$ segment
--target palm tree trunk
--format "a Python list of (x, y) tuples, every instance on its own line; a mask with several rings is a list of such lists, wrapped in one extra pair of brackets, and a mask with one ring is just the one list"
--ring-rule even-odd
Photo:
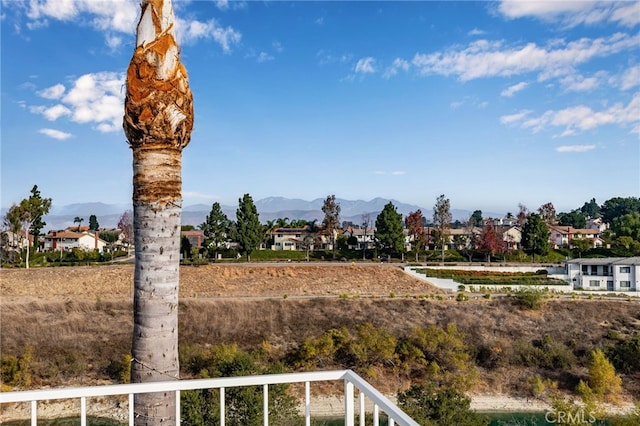
[[(188, 84), (186, 71), (179, 59), (179, 51), (173, 33), (174, 18), (171, 0), (143, 0), (141, 4), (142, 12), (137, 31), (137, 45), (127, 73), (127, 94), (125, 102), (124, 130), (133, 152), (133, 191), (135, 262), (134, 283), (134, 323), (131, 377), (131, 382), (149, 382), (179, 379), (178, 344), (178, 310), (181, 198), (181, 151), (189, 143), (193, 122), (192, 96)], [(134, 405), (135, 425), (173, 425), (177, 423), (176, 415), (175, 392), (136, 395)]]

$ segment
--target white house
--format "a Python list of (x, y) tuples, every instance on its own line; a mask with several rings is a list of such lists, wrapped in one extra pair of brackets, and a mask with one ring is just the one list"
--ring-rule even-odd
[(558, 225), (554, 226), (549, 226), (550, 236), (550, 242), (554, 248), (567, 247), (572, 247), (572, 241), (576, 239), (588, 239), (592, 248), (602, 247), (602, 241), (599, 237), (600, 232), (595, 229), (584, 229), (574, 228), (570, 226), (561, 226)]
[(271, 247), (272, 250), (303, 250), (305, 245), (308, 244), (312, 245), (316, 241), (315, 234), (311, 233), (309, 225), (301, 228), (277, 228), (271, 231), (273, 238), (273, 243)]
[(362, 250), (364, 246), (367, 249), (371, 249), (375, 248), (375, 228), (359, 228), (349, 227), (344, 231), (344, 235), (348, 238), (353, 236), (357, 239), (357, 244), (353, 245), (348, 245), (350, 249)]
[(103, 252), (107, 244), (104, 240), (100, 239), (98, 235), (88, 232), (74, 232), (66, 230), (64, 231), (53, 231), (44, 236), (44, 251), (63, 251), (70, 250), (74, 248), (78, 248), (84, 250), (96, 250)]
[(640, 291), (640, 256), (636, 257), (614, 258), (575, 259), (566, 261), (566, 273), (575, 289), (609, 291)]

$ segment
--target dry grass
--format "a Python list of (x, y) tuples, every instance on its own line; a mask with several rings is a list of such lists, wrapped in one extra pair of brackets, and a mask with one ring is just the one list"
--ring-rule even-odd
[[(438, 290), (403, 273), (399, 268), (390, 266), (322, 266), (312, 265), (254, 266), (213, 266), (181, 269), (180, 346), (208, 347), (220, 343), (236, 343), (244, 349), (256, 349), (266, 340), (278, 351), (284, 352), (307, 337), (317, 337), (329, 329), (345, 326), (354, 331), (356, 325), (369, 322), (399, 337), (416, 327), (455, 322), (459, 330), (465, 333), (468, 344), (476, 350), (481, 347), (499, 348), (506, 361), (492, 369), (481, 369), (481, 381), (476, 391), (521, 392), (527, 378), (538, 371), (509, 366), (508, 360), (519, 344), (528, 344), (547, 335), (577, 354), (578, 364), (570, 372), (558, 372), (555, 379), (569, 388), (585, 372), (584, 360), (591, 349), (614, 343), (608, 336), (630, 336), (640, 332), (640, 304), (636, 302), (599, 300), (550, 300), (538, 311), (523, 310), (510, 300), (482, 299), (461, 302), (404, 296), (432, 294)], [(52, 371), (50, 376), (34, 385), (77, 383), (105, 378), (103, 371), (109, 361), (120, 359), (130, 350), (132, 323), (131, 289), (133, 269), (131, 265), (110, 267), (58, 268), (0, 271), (2, 298), (0, 305), (0, 349), (3, 355), (19, 355), (27, 345), (33, 346), (36, 361), (43, 363), (59, 357), (79, 357), (82, 361), (71, 371)], [(629, 394), (640, 394), (640, 376), (624, 377), (625, 388)], [(350, 298), (336, 297), (348, 293)], [(398, 297), (389, 298), (390, 291)], [(380, 378), (387, 381), (398, 378)]]

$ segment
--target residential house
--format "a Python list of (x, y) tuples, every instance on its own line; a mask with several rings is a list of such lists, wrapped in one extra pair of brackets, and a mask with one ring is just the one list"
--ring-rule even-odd
[(602, 246), (602, 241), (599, 236), (600, 232), (595, 229), (579, 229), (568, 226), (551, 225), (553, 226), (549, 226), (550, 236), (550, 241), (554, 249), (565, 247), (571, 247), (573, 239), (589, 239), (593, 248), (600, 247)]
[(587, 219), (585, 228), (588, 229), (592, 229), (597, 230), (601, 233), (608, 229), (609, 228), (608, 224), (604, 223), (603, 219), (601, 218), (590, 218), (588, 219)]
[(84, 250), (96, 250), (103, 252), (107, 244), (104, 240), (100, 239), (98, 235), (87, 231), (83, 232), (74, 232), (66, 230), (61, 231), (52, 231), (44, 236), (44, 251), (65, 251), (77, 248)]
[(515, 250), (518, 250), (521, 246), (522, 237), (522, 233), (521, 229), (517, 226), (501, 226), (498, 231), (503, 235), (503, 240), (505, 243), (505, 247), (508, 252)]
[(348, 238), (355, 237), (357, 242), (355, 245), (349, 245), (349, 249), (361, 250), (365, 249), (369, 250), (375, 248), (375, 228), (347, 227), (343, 234)]
[(625, 258), (606, 258), (578, 259), (568, 260), (566, 263), (566, 273), (575, 289), (610, 291), (640, 291), (640, 257), (629, 257)]
[(273, 238), (273, 243), (271, 246), (271, 250), (305, 250), (308, 244), (311, 250), (316, 243), (315, 234), (311, 232), (311, 229), (308, 225), (300, 228), (291, 228), (283, 227), (274, 229), (270, 232)]
[(192, 248), (201, 248), (204, 241), (204, 232), (201, 230), (191, 230), (189, 231), (181, 231), (181, 238), (187, 238)]

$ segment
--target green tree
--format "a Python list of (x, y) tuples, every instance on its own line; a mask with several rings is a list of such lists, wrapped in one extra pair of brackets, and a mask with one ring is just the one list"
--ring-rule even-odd
[(631, 213), (640, 213), (640, 198), (634, 197), (614, 197), (604, 202), (601, 208), (601, 214), (604, 221), (609, 224), (612, 224), (615, 218)]
[(594, 395), (599, 399), (611, 402), (617, 402), (622, 392), (622, 379), (617, 375), (613, 364), (609, 361), (604, 353), (601, 349), (596, 349), (590, 355), (588, 367), (589, 374), (587, 382)]
[(628, 236), (632, 238), (637, 241), (640, 241), (640, 212), (631, 212), (615, 218), (614, 217), (611, 227), (613, 231), (617, 237)]
[(414, 384), (406, 391), (398, 393), (398, 406), (422, 426), (488, 426), (491, 420), (473, 411), (470, 407), (471, 399), (456, 389), (446, 387), (440, 388), (428, 383), (423, 384)]
[(482, 227), (483, 226), (483, 222), (482, 211), (480, 210), (475, 210), (472, 214), (469, 220), (470, 221), (472, 226), (478, 227)]
[(449, 236), (449, 231), (451, 227), (452, 217), (450, 209), (450, 200), (443, 194), (438, 197), (433, 210), (433, 224), (436, 231), (437, 244), (441, 249), (441, 260), (444, 264), (445, 250)]
[(550, 249), (549, 237), (550, 233), (548, 227), (538, 214), (534, 213), (530, 213), (524, 226), (522, 232), (522, 237), (521, 244), (524, 251), (532, 256), (532, 262), (535, 262), (535, 254), (542, 255), (547, 254)]
[(325, 200), (322, 207), (322, 211), (325, 215), (322, 224), (324, 229), (329, 235), (332, 245), (332, 256), (334, 260), (335, 258), (336, 234), (340, 221), (339, 217), (341, 209), (339, 203), (336, 202), (335, 195), (329, 195)]
[(415, 261), (418, 262), (418, 258), (420, 250), (426, 246), (426, 234), (425, 229), (423, 225), (423, 216), (421, 210), (417, 210), (416, 212), (410, 212), (405, 221), (408, 232), (408, 234), (412, 241), (413, 247), (415, 254)]
[(570, 226), (577, 229), (582, 229), (586, 227), (586, 218), (584, 214), (579, 210), (572, 210), (571, 212), (567, 213), (562, 212), (558, 214), (558, 224), (562, 226)]
[(213, 248), (214, 252), (214, 258), (217, 258), (218, 249), (226, 242), (229, 234), (229, 220), (222, 210), (221, 206), (218, 202), (214, 202), (210, 212), (203, 223), (198, 226), (203, 231), (205, 238), (204, 245), (208, 248)]
[(600, 217), (600, 207), (598, 203), (596, 202), (595, 198), (592, 198), (589, 202), (585, 202), (583, 206), (582, 206), (580, 210), (586, 217), (591, 218), (596, 218)]
[(78, 223), (78, 226), (77, 231), (80, 232), (81, 230), (81, 224), (84, 220), (85, 219), (78, 216), (77, 215), (74, 219), (74, 224), (77, 223)]
[(89, 218), (89, 229), (92, 231), (98, 231), (99, 229), (99, 224), (96, 215), (91, 214)]
[(578, 253), (578, 257), (581, 257), (582, 253), (586, 252), (587, 251), (591, 248), (592, 243), (589, 238), (584, 237), (582, 238), (575, 238), (571, 240), (571, 247), (574, 251)]
[(25, 261), (25, 265), (28, 270), (29, 267), (30, 246), (29, 239), (29, 232), (33, 237), (33, 246), (36, 247), (39, 239), (40, 231), (46, 224), (41, 218), (48, 213), (51, 207), (52, 202), (51, 198), (42, 198), (37, 186), (35, 184), (31, 190), (31, 194), (28, 199), (23, 199), (17, 207), (10, 212), (11, 221), (18, 221), (20, 224), (20, 228), (24, 233), (24, 237), (27, 242), (26, 246), (27, 248)]
[(250, 194), (245, 194), (239, 201), (239, 206), (236, 212), (237, 225), (236, 236), (237, 241), (240, 247), (240, 253), (247, 255), (247, 261), (250, 261), (250, 254), (258, 248), (263, 238), (263, 228), (259, 221), (259, 214)]
[(402, 220), (402, 215), (396, 211), (396, 207), (390, 202), (384, 206), (384, 207), (380, 214), (377, 216), (375, 224), (375, 238), (380, 249), (384, 252), (390, 254), (393, 252), (403, 252), (404, 238)]

